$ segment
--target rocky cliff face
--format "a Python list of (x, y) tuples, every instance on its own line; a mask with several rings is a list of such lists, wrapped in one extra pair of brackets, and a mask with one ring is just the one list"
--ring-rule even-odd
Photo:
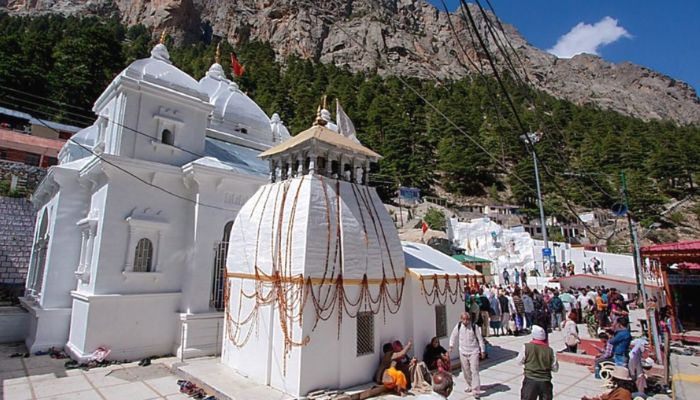
[[(140, 23), (155, 29), (155, 35), (165, 28), (179, 40), (197, 40), (211, 35), (226, 38), (233, 43), (253, 39), (270, 42), (281, 59), (293, 54), (322, 62), (348, 66), (353, 70), (376, 70), (385, 75), (397, 75), (434, 79), (455, 79), (480, 72), (489, 73), (488, 62), (468, 24), (459, 12), (448, 15), (422, 0), (81, 0), (0, 0), (0, 7), (17, 14), (54, 12), (104, 15), (111, 12), (117, 13), (126, 24)], [(486, 34), (487, 25), (477, 8), (473, 7), (476, 23), (483, 36), (491, 38), (487, 43), (492, 53), (499, 54), (499, 46), (511, 52), (512, 64), (535, 86), (557, 97), (567, 99), (578, 104), (592, 104), (644, 119), (669, 119), (681, 124), (700, 123), (700, 102), (694, 89), (688, 85), (646, 68), (628, 63), (612, 64), (592, 55), (580, 55), (570, 59), (559, 59), (530, 45), (513, 26), (505, 24), (495, 30), (498, 41)], [(508, 64), (503, 56), (497, 56), (497, 62), (502, 68)]]

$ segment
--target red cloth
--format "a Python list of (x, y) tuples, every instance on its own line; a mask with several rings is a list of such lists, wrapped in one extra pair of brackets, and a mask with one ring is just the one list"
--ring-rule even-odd
[(241, 64), (239, 62), (235, 53), (233, 51), (230, 56), (231, 58), (231, 66), (233, 74), (235, 77), (239, 77), (243, 75), (245, 71), (245, 67)]
[(427, 233), (426, 232), (429, 228), (426, 222), (424, 221), (422, 221), (421, 229), (423, 234)]

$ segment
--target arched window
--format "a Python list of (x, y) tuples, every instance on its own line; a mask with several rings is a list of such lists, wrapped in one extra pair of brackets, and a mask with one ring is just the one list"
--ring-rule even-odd
[(233, 224), (233, 221), (230, 221), (225, 224), (223, 238), (222, 242), (229, 242), (229, 240)]
[(152, 272), (153, 247), (152, 243), (149, 239), (143, 238), (138, 241), (135, 251), (133, 270), (135, 272)]
[(161, 142), (168, 145), (174, 145), (174, 135), (170, 130), (166, 129), (164, 129), (161, 134)]
[(48, 210), (45, 208), (43, 213), (42, 216), (38, 233), (37, 238), (38, 239), (44, 239), (48, 230), (49, 224), (49, 219)]

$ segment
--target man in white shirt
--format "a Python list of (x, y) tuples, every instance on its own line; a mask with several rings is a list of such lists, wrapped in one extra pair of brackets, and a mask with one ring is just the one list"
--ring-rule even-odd
[(457, 343), (462, 372), (467, 385), (465, 392), (473, 394), (476, 399), (481, 395), (479, 372), (479, 360), (485, 357), (485, 343), (480, 329), (476, 327), (468, 313), (465, 312), (461, 314), (460, 322), (454, 328), (450, 336), (449, 345), (450, 354)]

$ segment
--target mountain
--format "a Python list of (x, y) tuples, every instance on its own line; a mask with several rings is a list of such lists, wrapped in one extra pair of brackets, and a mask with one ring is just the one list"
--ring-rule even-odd
[[(421, 0), (274, 0), (0, 0), (0, 8), (15, 14), (61, 13), (66, 14), (107, 15), (115, 13), (128, 25), (141, 24), (153, 29), (155, 36), (164, 29), (180, 41), (212, 40), (212, 36), (227, 38), (231, 44), (249, 40), (270, 41), (281, 61), (292, 55), (347, 67), (354, 71), (376, 70), (383, 75), (396, 75), (443, 80), (460, 78), (472, 74), (491, 71), (486, 57), (460, 11), (448, 14)], [(508, 64), (497, 50), (499, 46), (509, 51), (511, 64), (536, 87), (558, 97), (580, 104), (589, 104), (646, 120), (666, 119), (682, 125), (700, 123), (700, 102), (694, 89), (687, 84), (647, 68), (629, 63), (611, 64), (594, 55), (579, 55), (569, 59), (560, 59), (529, 44), (513, 26), (500, 22), (491, 25), (499, 41), (489, 40), (487, 44), (502, 69)], [(487, 22), (475, 5), (469, 7), (483, 36), (489, 39)]]

